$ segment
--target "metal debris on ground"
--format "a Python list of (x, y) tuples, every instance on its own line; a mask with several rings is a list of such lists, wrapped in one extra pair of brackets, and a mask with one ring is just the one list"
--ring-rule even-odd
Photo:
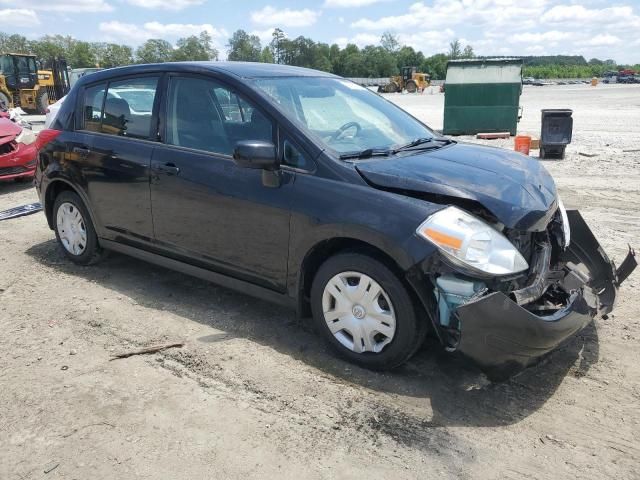
[(28, 204), (17, 207), (3, 211), (0, 211), (0, 221), (36, 213), (42, 210), (42, 206), (40, 202), (35, 202), (37, 203)]

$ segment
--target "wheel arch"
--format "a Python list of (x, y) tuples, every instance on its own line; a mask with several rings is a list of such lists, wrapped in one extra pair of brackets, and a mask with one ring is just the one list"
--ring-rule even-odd
[(413, 291), (404, 278), (404, 270), (396, 259), (379, 247), (361, 239), (350, 237), (337, 237), (319, 241), (306, 254), (299, 268), (297, 284), (297, 312), (300, 317), (307, 317), (311, 316), (310, 296), (312, 283), (320, 267), (328, 258), (341, 253), (352, 252), (368, 255), (380, 261), (397, 275), (399, 280), (407, 286), (407, 290), (413, 297)]
[(45, 191), (44, 197), (44, 211), (50, 229), (54, 230), (53, 209), (56, 197), (64, 191), (70, 191), (78, 195), (82, 201), (90, 216), (94, 227), (97, 227), (96, 220), (89, 203), (84, 193), (70, 182), (62, 178), (55, 178), (50, 181)]

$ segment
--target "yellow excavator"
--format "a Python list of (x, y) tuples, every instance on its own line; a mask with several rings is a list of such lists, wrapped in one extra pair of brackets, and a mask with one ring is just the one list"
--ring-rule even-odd
[(5, 108), (20, 107), (29, 113), (35, 113), (44, 114), (49, 105), (54, 103), (69, 92), (69, 77), (66, 62), (60, 59), (56, 59), (49, 61), (51, 69), (45, 70), (38, 69), (35, 55), (7, 53), (0, 55), (0, 106)]
[(393, 76), (390, 79), (389, 83), (382, 85), (378, 88), (378, 92), (383, 93), (392, 93), (401, 92), (405, 90), (409, 93), (421, 92), (426, 88), (430, 86), (430, 74), (417, 72), (417, 67), (406, 66), (401, 68), (401, 75)]

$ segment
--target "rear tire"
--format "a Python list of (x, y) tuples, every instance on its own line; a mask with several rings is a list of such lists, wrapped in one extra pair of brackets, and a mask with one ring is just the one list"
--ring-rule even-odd
[(405, 286), (391, 269), (381, 262), (369, 256), (355, 253), (342, 253), (328, 259), (319, 269), (313, 281), (311, 292), (311, 303), (314, 325), (318, 333), (344, 358), (365, 368), (376, 370), (388, 370), (399, 366), (407, 361), (423, 343), (428, 328), (425, 318), (418, 318), (421, 310), (416, 304)]
[(88, 211), (80, 198), (75, 192), (64, 191), (55, 198), (53, 210), (53, 221), (56, 238), (66, 256), (73, 262), (80, 265), (89, 265), (97, 262), (104, 256), (104, 251), (99, 245), (96, 233)]
[(45, 87), (41, 87), (38, 91), (36, 98), (37, 113), (42, 115), (46, 114), (46, 110), (48, 109), (49, 105), (49, 99), (48, 94)]
[(406, 89), (408, 93), (413, 93), (417, 92), (417, 85), (414, 80), (409, 80), (406, 84)]

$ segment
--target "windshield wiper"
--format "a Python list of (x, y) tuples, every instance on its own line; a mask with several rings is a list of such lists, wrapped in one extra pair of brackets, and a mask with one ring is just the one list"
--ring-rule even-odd
[(395, 153), (414, 147), (427, 143), (429, 143), (433, 141), (433, 137), (424, 137), (422, 138), (418, 138), (406, 144), (400, 146), (394, 149), (393, 148), (393, 153)]
[(429, 145), (434, 142), (438, 142), (443, 143), (447, 145), (455, 142), (450, 139), (445, 138), (431, 137), (427, 138), (425, 137), (416, 139), (404, 145), (398, 147), (392, 150), (393, 154), (404, 151), (411, 150), (419, 146), (424, 145), (423, 149), (432, 148), (438, 148), (442, 145)]
[[(446, 138), (431, 137), (429, 138), (425, 137), (416, 139), (404, 145), (391, 149), (370, 148), (355, 152), (344, 153), (338, 157), (342, 160), (349, 159), (365, 159), (377, 156), (391, 156), (403, 151), (416, 150), (435, 148), (439, 148), (443, 143), (447, 145), (455, 142), (454, 141)], [(430, 145), (435, 142), (439, 143), (436, 145)], [(415, 148), (421, 146), (421, 148)]]
[(394, 151), (387, 149), (377, 149), (369, 148), (364, 150), (356, 152), (351, 152), (340, 155), (339, 157), (341, 160), (350, 159), (363, 159), (370, 158), (374, 156), (388, 156), (394, 153)]

